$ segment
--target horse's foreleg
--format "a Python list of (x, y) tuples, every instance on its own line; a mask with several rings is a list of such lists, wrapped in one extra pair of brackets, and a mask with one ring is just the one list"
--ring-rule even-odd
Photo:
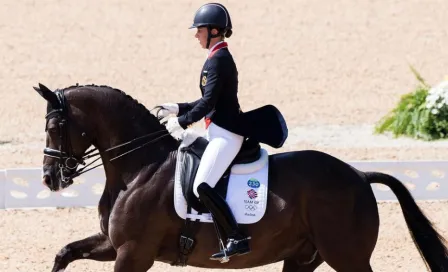
[(119, 247), (114, 269), (114, 272), (145, 272), (149, 270), (153, 266), (154, 262), (154, 253), (155, 248), (150, 249), (141, 247), (134, 241), (129, 241)]
[(318, 253), (313, 260), (309, 263), (308, 264), (304, 264), (297, 260), (291, 259), (285, 260), (284, 263), (282, 272), (312, 272), (316, 270), (323, 262), (322, 258)]
[(110, 242), (109, 238), (105, 234), (99, 233), (79, 241), (73, 242), (67, 245), (56, 255), (55, 262), (52, 272), (63, 271), (68, 265), (70, 263), (76, 260), (83, 259), (89, 259), (99, 261), (111, 261), (115, 260), (117, 255), (115, 250)]

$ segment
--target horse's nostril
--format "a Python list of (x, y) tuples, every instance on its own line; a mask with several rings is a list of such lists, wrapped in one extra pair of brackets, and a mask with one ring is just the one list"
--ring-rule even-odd
[(45, 176), (44, 174), (42, 181), (43, 185), (50, 186), (51, 184), (51, 178), (50, 176), (46, 174)]

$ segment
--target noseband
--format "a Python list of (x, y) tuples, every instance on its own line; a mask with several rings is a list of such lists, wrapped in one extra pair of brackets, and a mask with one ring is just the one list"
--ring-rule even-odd
[[(68, 186), (72, 179), (82, 174), (100, 166), (104, 164), (101, 163), (88, 169), (86, 168), (95, 162), (100, 159), (100, 152), (96, 147), (83, 153), (79, 159), (74, 154), (70, 139), (69, 129), (68, 131), (69, 120), (67, 110), (67, 102), (64, 94), (64, 90), (56, 90), (55, 93), (57, 96), (59, 103), (59, 107), (46, 114), (46, 124), (45, 131), (47, 131), (49, 119), (58, 118), (59, 134), (60, 144), (58, 149), (54, 149), (46, 147), (43, 152), (45, 156), (57, 159), (59, 162), (58, 166), (63, 187)], [(165, 130), (159, 130), (159, 131), (136, 138), (132, 140), (104, 150), (104, 152), (109, 152), (121, 147), (134, 143), (139, 140), (154, 136), (158, 136), (158, 137), (142, 144), (135, 148), (110, 159), (109, 161), (113, 161), (126, 155), (147, 145), (157, 141), (169, 135), (171, 135)], [(85, 160), (97, 156), (99, 157), (86, 165)], [(84, 167), (77, 169), (79, 165), (84, 165)], [(65, 173), (72, 173), (66, 176)], [(83, 136), (86, 136), (83, 131)]]

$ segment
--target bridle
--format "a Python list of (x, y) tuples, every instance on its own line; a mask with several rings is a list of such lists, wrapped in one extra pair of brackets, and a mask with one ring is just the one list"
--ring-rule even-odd
[[(98, 164), (92, 167), (87, 168), (101, 158), (100, 156), (101, 152), (96, 148), (84, 152), (81, 156), (81, 158), (77, 158), (74, 154), (70, 139), (70, 135), (68, 130), (69, 122), (67, 106), (67, 102), (64, 94), (64, 90), (56, 90), (55, 93), (58, 99), (59, 104), (56, 108), (54, 104), (52, 110), (45, 115), (46, 121), (45, 131), (47, 131), (49, 119), (58, 118), (59, 134), (60, 144), (57, 150), (47, 147), (43, 151), (44, 155), (50, 157), (58, 159), (58, 166), (63, 187), (69, 186), (72, 182), (72, 179), (104, 164), (102, 163)], [(113, 161), (141, 148), (157, 141), (169, 135), (171, 135), (165, 130), (159, 130), (118, 145), (114, 146), (103, 151), (106, 153), (136, 142), (143, 139), (155, 136), (157, 137), (134, 148), (110, 159), (109, 161)], [(98, 158), (87, 164), (86, 164), (85, 160), (98, 156)], [(163, 107), (157, 106), (150, 110), (158, 108), (159, 112)], [(77, 169), (80, 165), (84, 165), (84, 167)], [(158, 118), (159, 122), (163, 118)], [(81, 135), (86, 136), (84, 132)], [(72, 173), (68, 175), (64, 173)]]

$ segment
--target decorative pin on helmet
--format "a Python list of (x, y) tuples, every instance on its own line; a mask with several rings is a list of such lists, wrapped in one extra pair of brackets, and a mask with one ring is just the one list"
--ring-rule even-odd
[[(232, 25), (231, 21), (230, 16), (227, 10), (222, 4), (216, 3), (207, 3), (199, 8), (196, 12), (191, 28), (207, 27), (208, 31), (208, 36), (206, 48), (209, 48), (211, 38), (222, 36), (229, 38), (232, 34)], [(218, 29), (218, 34), (214, 35), (210, 34), (212, 29)]]

